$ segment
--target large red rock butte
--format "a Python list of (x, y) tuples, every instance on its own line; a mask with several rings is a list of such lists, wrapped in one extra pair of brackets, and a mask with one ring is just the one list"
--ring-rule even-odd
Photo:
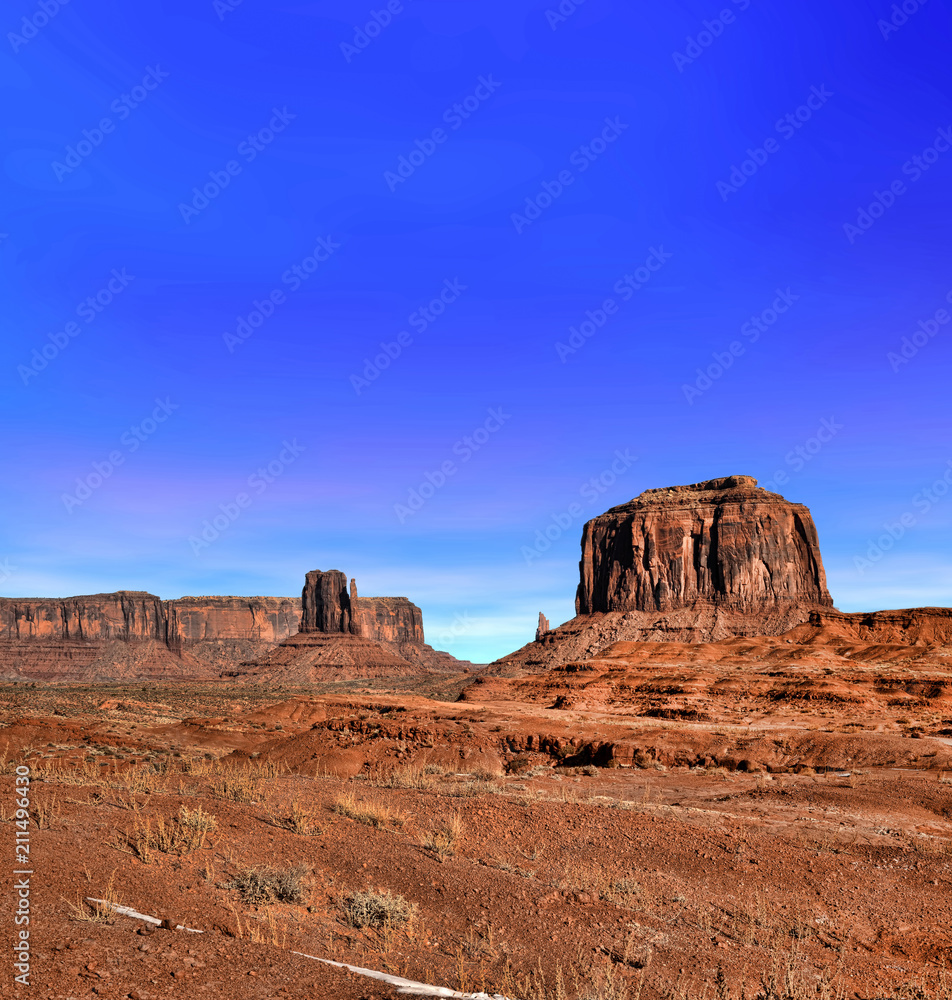
[(497, 662), (498, 667), (537, 668), (593, 655), (615, 640), (709, 642), (736, 636), (777, 635), (808, 619), (812, 612), (832, 608), (813, 520), (808, 508), (759, 487), (751, 476), (730, 476), (688, 485), (648, 490), (584, 524), (575, 619), (539, 636), (536, 641)]

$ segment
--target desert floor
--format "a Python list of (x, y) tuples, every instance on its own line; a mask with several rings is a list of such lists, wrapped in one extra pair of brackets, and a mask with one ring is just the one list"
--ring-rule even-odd
[[(460, 676), (388, 687), (385, 681), (295, 689), (218, 684), (73, 687), (0, 686), (0, 842), (12, 873), (16, 831), (15, 768), (29, 768), (31, 902), (31, 998), (397, 997), (394, 987), (294, 954), (300, 952), (456, 990), (498, 992), (516, 1000), (722, 997), (950, 997), (942, 969), (952, 961), (952, 721), (943, 684), (929, 697), (845, 700), (740, 693), (717, 719), (686, 708), (661, 710), (583, 698), (577, 680), (555, 696), (519, 681)], [(86, 898), (122, 905), (202, 933), (160, 928)], [(12, 874), (4, 910), (9, 944), (14, 938)]]

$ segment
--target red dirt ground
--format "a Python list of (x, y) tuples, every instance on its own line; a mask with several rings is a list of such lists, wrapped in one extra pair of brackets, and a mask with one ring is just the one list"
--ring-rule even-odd
[[(942, 648), (900, 656), (890, 649), (788, 648), (779, 640), (734, 640), (705, 647), (620, 643), (597, 660), (530, 677), (455, 678), (425, 698), (406, 679), (327, 690), (220, 685), (108, 688), (0, 687), (0, 753), (3, 759), (0, 835), (14, 858), (14, 767), (31, 769), (32, 965), (30, 995), (39, 1000), (136, 997), (397, 997), (394, 988), (292, 954), (296, 950), (455, 989), (501, 991), (516, 1000), (723, 997), (887, 997), (950, 996), (937, 978), (952, 956), (952, 673)], [(229, 883), (249, 866), (294, 867), (304, 866), (305, 895), (295, 902), (249, 903)], [(348, 924), (344, 909), (351, 892), (370, 889), (397, 893), (415, 907), (409, 925), (359, 929)], [(203, 845), (190, 850), (143, 848), (145, 832), (179, 830), (182, 807), (216, 817)], [(97, 919), (85, 896), (107, 899), (206, 933), (153, 930), (126, 916)]]

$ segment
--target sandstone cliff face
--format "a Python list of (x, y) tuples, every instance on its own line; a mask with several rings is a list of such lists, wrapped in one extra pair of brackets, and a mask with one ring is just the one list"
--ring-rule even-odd
[(275, 645), (298, 631), (301, 614), (301, 603), (297, 598), (283, 597), (184, 597), (173, 601), (164, 602), (167, 608), (169, 645), (180, 648), (202, 641), (224, 639), (240, 639)]
[(738, 611), (753, 612), (782, 603), (808, 607), (832, 605), (821, 560), (816, 529), (808, 508), (757, 487), (754, 477), (734, 476), (686, 486), (650, 490), (588, 522), (584, 527), (576, 608), (578, 614), (622, 611), (670, 611), (704, 602)]
[(684, 486), (649, 490), (591, 520), (583, 528), (576, 617), (492, 665), (494, 672), (546, 668), (572, 660), (594, 656), (615, 641), (712, 642), (736, 636), (778, 635), (809, 618), (811, 612), (832, 609), (815, 528), (808, 508), (757, 487), (754, 477), (732, 476)]
[(186, 597), (169, 602), (145, 592), (119, 592), (59, 599), (0, 598), (0, 676), (41, 680), (160, 679), (210, 679), (218, 676), (223, 665), (263, 653), (297, 631), (300, 618), (300, 599), (283, 597)]
[(125, 591), (115, 593), (58, 599), (0, 598), (0, 640), (18, 640), (38, 638), (75, 640), (150, 639), (165, 641), (167, 633), (166, 617), (163, 603), (158, 597), (144, 592)]
[(344, 573), (314, 571), (307, 575), (302, 597), (185, 597), (167, 602), (150, 593), (130, 591), (66, 598), (0, 598), (0, 677), (46, 681), (128, 679), (210, 679), (235, 672), (237, 665), (261, 662), (275, 647), (300, 633), (315, 636), (361, 636), (367, 642), (350, 646), (318, 639), (311, 646), (310, 661), (339, 662), (350, 671), (359, 660), (372, 672), (410, 672), (423, 669), (458, 670), (470, 665), (425, 644), (421, 610), (405, 597), (358, 598), (353, 579), (348, 593)]
[(178, 649), (204, 640), (224, 638), (276, 643), (297, 631), (300, 617), (300, 602), (291, 597), (187, 597), (167, 602), (146, 592), (122, 592), (58, 599), (0, 598), (0, 642), (34, 639), (92, 641), (125, 640), (154, 640)]
[(395, 643), (424, 643), (424, 635), (421, 609), (404, 597), (370, 597), (360, 599), (359, 612), (360, 634), (374, 640)]

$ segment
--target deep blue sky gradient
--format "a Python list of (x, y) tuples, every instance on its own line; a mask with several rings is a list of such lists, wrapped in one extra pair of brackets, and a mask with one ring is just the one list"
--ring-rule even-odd
[[(372, 40), (354, 35), (385, 2), (68, 2), (44, 25), (38, 4), (15, 0), (3, 12), (0, 70), (4, 101), (0, 268), (5, 307), (0, 369), (5, 436), (0, 593), (35, 597), (141, 588), (160, 594), (295, 594), (309, 568), (340, 568), (357, 578), (361, 594), (404, 594), (422, 606), (430, 642), (482, 662), (528, 641), (540, 608), (556, 623), (571, 616), (582, 522), (644, 489), (734, 473), (753, 474), (814, 511), (835, 602), (845, 610), (952, 603), (949, 401), (951, 322), (901, 349), (952, 293), (952, 152), (941, 134), (952, 126), (948, 64), (952, 4), (931, 0), (893, 31), (888, 0), (627, 3), (589, 0), (577, 6), (532, 0), (407, 0)], [(279, 304), (254, 331), (238, 324), (274, 291)], [(372, 379), (382, 343), (397, 356)], [(100, 312), (82, 304), (112, 281)], [(204, 521), (228, 525), (201, 547)], [(451, 287), (431, 318), (416, 312)], [(194, 191), (228, 179), (206, 202)], [(474, 94), (466, 119), (451, 109)]]

